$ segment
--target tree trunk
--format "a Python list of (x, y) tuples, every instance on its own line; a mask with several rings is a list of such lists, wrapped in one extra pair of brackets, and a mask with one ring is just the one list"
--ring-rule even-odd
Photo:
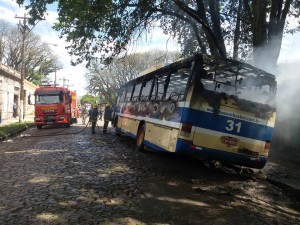
[(221, 28), (220, 17), (219, 4), (219, 0), (214, 0), (216, 1), (208, 1), (209, 3), (209, 7), (210, 11), (209, 12), (211, 17), (212, 23), (212, 29), (217, 40), (217, 43), (218, 45), (226, 55), (226, 50), (222, 33)]
[(269, 22), (268, 31), (268, 36), (266, 30), (266, 0), (253, 0), (253, 54), (255, 66), (266, 70), (275, 74), (276, 70), (276, 65), (280, 52), (284, 30), (284, 26), (288, 12), (289, 12), (290, 6), (293, 0), (285, 0), (285, 4), (283, 0), (272, 0)]
[[(208, 29), (203, 28), (203, 31), (204, 33), (209, 46), (211, 54), (214, 55), (218, 56), (220, 55), (219, 53), (216, 45), (211, 37), (210, 33), (206, 30)], [(208, 25), (208, 20), (207, 20), (205, 7), (203, 1), (204, 0), (197, 0), (197, 12), (200, 18)]]
[(240, 39), (240, 24), (241, 20), (240, 19), (242, 7), (242, 3), (241, 0), (239, 0), (238, 3), (239, 4), (238, 7), (237, 18), (234, 34), (234, 39), (233, 54), (233, 58), (234, 60), (238, 60), (238, 50)]
[(253, 55), (255, 67), (256, 66), (261, 68), (264, 64), (263, 60), (265, 60), (264, 53), (265, 53), (264, 48), (267, 42), (267, 36), (266, 17), (267, 1), (265, 0), (253, 0), (253, 5), (252, 3), (253, 9)]

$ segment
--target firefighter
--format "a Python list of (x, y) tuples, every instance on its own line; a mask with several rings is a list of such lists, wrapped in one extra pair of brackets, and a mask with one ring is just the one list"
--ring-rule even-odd
[(98, 113), (97, 104), (93, 104), (93, 105), (89, 112), (89, 122), (93, 123), (92, 124), (92, 134), (95, 134), (95, 129), (98, 116)]
[(107, 128), (110, 120), (112, 120), (112, 110), (109, 103), (107, 103), (105, 107), (104, 114), (104, 118), (103, 133), (105, 134), (107, 132)]

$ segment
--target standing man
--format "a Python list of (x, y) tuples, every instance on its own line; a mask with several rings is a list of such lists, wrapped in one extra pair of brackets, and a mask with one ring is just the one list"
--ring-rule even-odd
[(17, 105), (15, 101), (13, 103), (13, 117), (16, 118), (17, 116)]
[(98, 113), (97, 104), (93, 104), (93, 105), (89, 112), (89, 122), (93, 123), (92, 124), (92, 134), (95, 134), (95, 129), (98, 116)]
[(111, 122), (112, 118), (112, 110), (109, 103), (107, 103), (105, 107), (104, 114), (104, 120), (103, 131), (104, 135), (107, 131), (107, 128), (110, 120)]
[(82, 121), (82, 125), (85, 125), (85, 121), (87, 116), (87, 109), (85, 105), (83, 107), (82, 105), (81, 111)]
[(103, 117), (102, 108), (100, 104), (99, 104), (98, 103), (99, 113), (99, 120), (102, 121), (102, 115)]

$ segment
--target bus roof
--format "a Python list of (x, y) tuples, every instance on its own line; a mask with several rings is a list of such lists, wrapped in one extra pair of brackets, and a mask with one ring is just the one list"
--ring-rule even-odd
[(153, 76), (165, 73), (171, 71), (176, 71), (180, 69), (191, 67), (191, 64), (195, 61), (202, 62), (202, 68), (200, 68), (205, 70), (207, 66), (216, 69), (221, 70), (227, 73), (235, 74), (239, 74), (245, 76), (256, 76), (258, 75), (267, 79), (271, 81), (275, 81), (275, 76), (265, 71), (246, 63), (230, 59), (226, 59), (214, 56), (208, 55), (194, 54), (196, 55), (183, 59), (179, 60), (175, 62), (165, 66), (152, 71), (144, 75), (138, 77), (134, 79), (123, 85), (124, 86), (130, 85), (130, 84), (139, 82), (143, 80), (147, 80), (153, 78)]

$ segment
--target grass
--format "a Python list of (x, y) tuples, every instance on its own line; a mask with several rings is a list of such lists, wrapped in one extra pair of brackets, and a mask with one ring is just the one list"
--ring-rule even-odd
[(29, 128), (28, 127), (33, 125), (35, 123), (31, 122), (26, 122), (26, 121), (22, 123), (16, 122), (17, 123), (13, 123), (2, 127), (0, 127), (0, 139), (2, 139), (8, 135), (13, 134), (11, 133), (15, 133), (25, 128)]

